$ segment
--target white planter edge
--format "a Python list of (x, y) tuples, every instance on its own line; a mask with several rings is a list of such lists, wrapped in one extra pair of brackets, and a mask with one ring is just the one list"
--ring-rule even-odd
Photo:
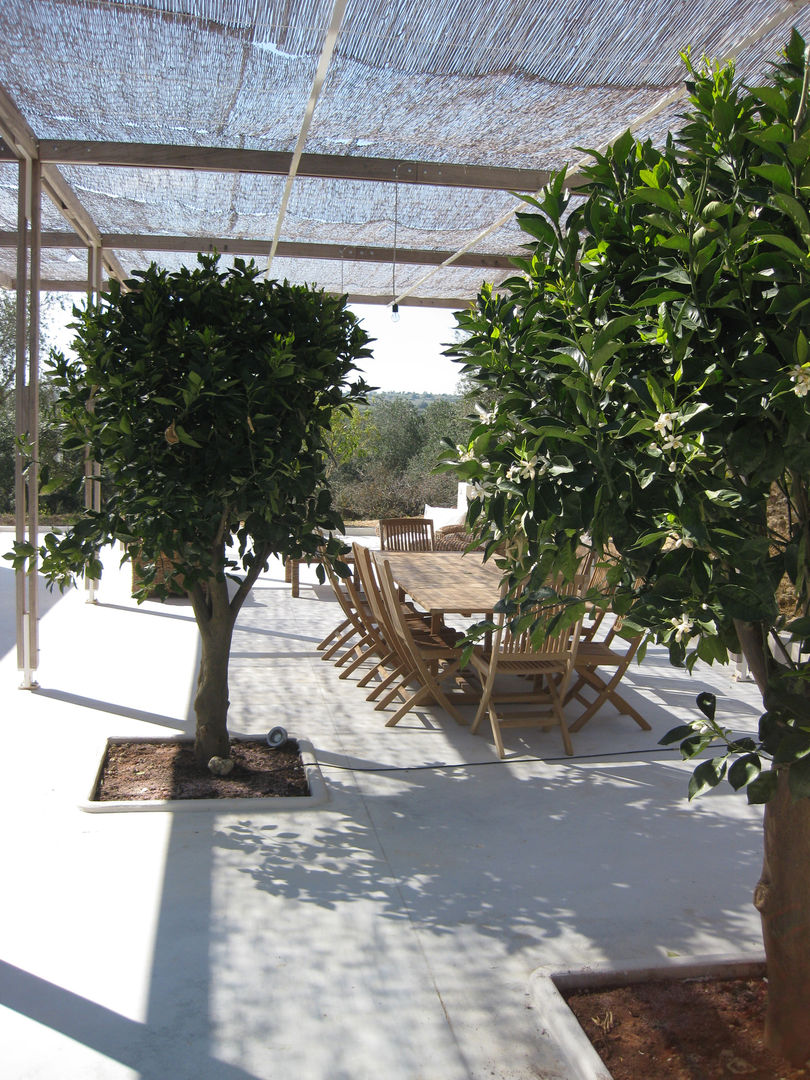
[(620, 967), (595, 965), (579, 969), (560, 970), (549, 967), (538, 968), (531, 974), (529, 987), (532, 1005), (536, 1015), (541, 1039), (551, 1042), (566, 1066), (565, 1080), (613, 1080), (612, 1075), (596, 1051), (565, 1000), (562, 993), (580, 989), (596, 989), (675, 979), (757, 977), (765, 973), (764, 953), (753, 956), (730, 958), (726, 956), (677, 957), (654, 965), (644, 961), (632, 962)]

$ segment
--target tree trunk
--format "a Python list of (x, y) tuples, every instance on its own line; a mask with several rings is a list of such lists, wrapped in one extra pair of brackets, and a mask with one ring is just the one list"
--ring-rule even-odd
[(763, 870), (754, 895), (754, 904), (761, 916), (767, 965), (768, 993), (765, 1033), (766, 1046), (799, 1067), (810, 1059), (810, 1025), (807, 1018), (807, 1010), (810, 999), (810, 799), (792, 800), (788, 788), (787, 769), (780, 768), (777, 792), (765, 806)]
[[(807, 1021), (807, 1003), (810, 999), (810, 799), (791, 800), (786, 767), (778, 770), (777, 792), (765, 806), (763, 869), (752, 899), (761, 916), (768, 982), (768, 994), (764, 1038), (769, 1049), (800, 1066), (810, 1059), (810, 1025)], [(743, 651), (768, 707), (775, 664), (767, 648), (766, 629), (760, 624), (736, 622), (736, 626)]]
[(228, 668), (233, 626), (233, 620), (229, 611), (225, 610), (214, 611), (204, 626), (200, 624), (201, 644), (201, 657), (194, 705), (196, 717), (195, 758), (202, 765), (206, 765), (212, 756), (230, 757), (230, 742), (227, 727), (227, 716), (229, 704), (228, 677)]

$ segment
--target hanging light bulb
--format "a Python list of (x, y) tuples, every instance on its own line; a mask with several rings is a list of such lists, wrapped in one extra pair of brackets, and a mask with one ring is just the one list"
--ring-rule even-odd
[(399, 308), (398, 304), (393, 303), (391, 307), (391, 316), (392, 322), (396, 323), (400, 321), (400, 317)]

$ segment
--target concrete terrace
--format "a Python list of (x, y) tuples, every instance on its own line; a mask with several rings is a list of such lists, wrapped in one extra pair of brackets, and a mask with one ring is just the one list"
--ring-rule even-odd
[(508, 745), (526, 756), (499, 763), (491, 743), (430, 710), (410, 715), (392, 730), (353, 684), (317, 655), (314, 645), (338, 619), (335, 600), (303, 569), (301, 598), (292, 600), (278, 564), (261, 578), (237, 625), (231, 667), (231, 732), (260, 734), (276, 723), (313, 742), (331, 797), (320, 810), (86, 814), (76, 804), (87, 796), (106, 736), (191, 732), (197, 640), (190, 608), (182, 602), (136, 604), (129, 598), (129, 571), (109, 552), (98, 606), (86, 605), (81, 591), (50, 599), (41, 621), (40, 689), (21, 692), (13, 648), (13, 574), (1, 568), (2, 846), (0, 1025), (4, 1076), (14, 1080), (380, 1080), (564, 1080), (567, 1069), (542, 1035), (543, 1019), (531, 1006), (528, 981), (535, 968), (659, 962), (692, 955), (753, 956), (761, 952), (758, 918), (750, 902), (761, 859), (761, 815), (725, 787), (689, 806), (685, 797), (689, 769), (656, 742), (679, 718), (691, 717), (699, 690), (716, 690), (724, 716), (740, 730), (753, 730), (759, 713), (755, 687), (706, 668), (694, 677), (672, 670), (658, 648), (628, 672), (627, 693), (654, 726), (649, 734), (607, 709), (575, 737), (576, 757), (565, 758), (558, 732), (510, 732)]

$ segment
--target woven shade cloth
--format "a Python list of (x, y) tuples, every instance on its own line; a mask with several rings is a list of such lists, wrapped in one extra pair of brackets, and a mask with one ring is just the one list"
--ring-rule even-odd
[[(580, 147), (600, 148), (628, 127), (661, 143), (684, 107), (682, 49), (722, 59), (734, 51), (741, 76), (759, 82), (794, 26), (810, 37), (810, 9), (805, 3), (765, 0), (515, 0), (349, 0), (321, 83), (315, 82), (334, 9), (332, 0), (5, 0), (0, 7), (0, 87), (41, 147), (42, 161), (53, 161), (126, 274), (154, 259), (169, 267), (193, 262), (195, 250), (221, 249), (229, 259), (244, 245), (263, 264), (276, 234), (281, 247), (269, 273), (389, 303), (395, 292), (409, 292), (408, 302), (466, 302), (484, 280), (500, 282), (512, 271), (504, 257), (519, 253), (523, 237), (510, 214), (518, 191), (546, 172), (581, 160)], [(58, 161), (53, 144), (122, 144), (144, 155), (156, 147), (291, 154), (299, 142), (306, 159), (324, 155), (323, 175), (297, 174), (280, 218), (287, 173), (174, 168)], [(54, 205), (43, 199), (43, 280), (83, 286), (87, 253)], [(0, 283), (10, 286), (16, 273), (17, 155), (10, 138), (0, 148)], [(414, 183), (410, 163), (524, 171), (513, 184), (504, 176), (492, 188), (463, 182)], [(351, 159), (374, 175), (348, 179), (330, 174), (330, 163)], [(462, 249), (469, 249), (468, 263), (438, 269), (434, 264)], [(503, 224), (481, 239), (475, 239), (504, 217)], [(475, 256), (501, 257), (488, 266)]]

